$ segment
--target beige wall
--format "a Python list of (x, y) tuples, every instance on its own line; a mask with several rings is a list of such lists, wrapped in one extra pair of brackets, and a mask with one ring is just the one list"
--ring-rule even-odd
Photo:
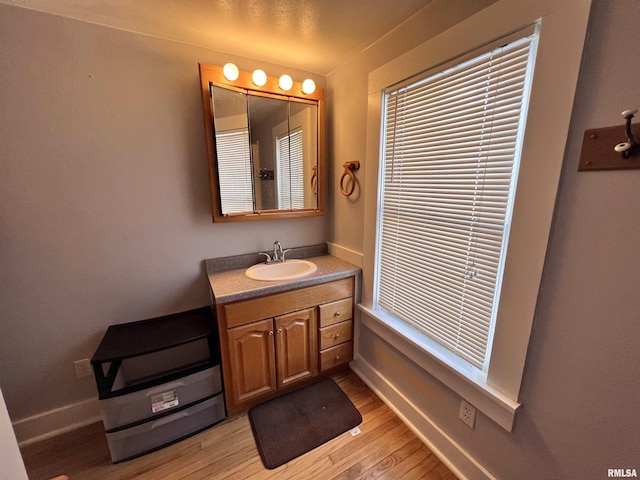
[[(576, 172), (584, 129), (622, 124), (621, 110), (640, 107), (638, 84), (640, 65), (631, 60), (640, 41), (640, 4), (633, 0), (594, 0), (583, 66), (577, 91), (551, 238), (521, 392), (522, 409), (510, 434), (479, 413), (473, 432), (457, 419), (461, 398), (409, 361), (404, 355), (370, 330), (361, 329), (358, 351), (381, 376), (391, 381), (389, 389), (414, 405), (416, 413), (429, 418), (449, 438), (498, 479), (605, 479), (609, 468), (639, 468), (637, 450), (640, 415), (636, 402), (640, 395), (640, 372), (637, 365), (640, 340), (638, 277), (640, 257), (635, 249), (640, 242), (640, 171), (580, 173)], [(421, 26), (408, 24), (396, 31), (392, 45), (376, 45), (328, 77), (328, 82), (333, 102), (331, 147), (336, 166), (346, 159), (364, 159), (367, 96), (362, 92), (368, 72), (415, 45), (410, 34), (420, 31)], [(333, 200), (335, 211), (331, 218), (330, 241), (362, 252), (362, 197), (352, 204), (336, 195)]]
[[(93, 378), (76, 379), (72, 361), (91, 357), (107, 326), (206, 305), (209, 300), (202, 262), (205, 258), (266, 250), (277, 238), (286, 247), (320, 243), (326, 240), (327, 217), (220, 225), (212, 223), (197, 62), (220, 64), (233, 59), (241, 69), (281, 70), (272, 65), (173, 42), (98, 26), (1, 4), (0, 15), (0, 380), (10, 415), (14, 421), (96, 396)], [(291, 76), (301, 79), (311, 76), (322, 87), (326, 79), (292, 69)]]
[[(368, 172), (364, 162), (366, 147), (368, 76), (369, 72), (388, 62), (404, 52), (422, 43), (497, 0), (433, 0), (427, 6), (334, 72), (328, 76), (328, 103), (331, 107), (327, 109), (330, 165), (329, 172), (329, 217), (329, 231), (330, 241), (357, 252), (362, 252), (364, 224), (364, 179)], [(352, 196), (346, 197), (341, 194), (339, 186), (340, 178), (344, 171), (343, 164), (356, 159), (362, 163), (360, 169), (356, 172), (357, 184)]]

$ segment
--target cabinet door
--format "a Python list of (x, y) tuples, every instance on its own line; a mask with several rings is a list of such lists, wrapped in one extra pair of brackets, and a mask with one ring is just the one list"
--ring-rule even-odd
[(316, 375), (318, 367), (317, 332), (316, 310), (312, 308), (280, 316), (275, 318), (276, 334), (276, 348), (278, 379), (278, 387), (286, 386), (290, 384)]
[(268, 393), (276, 389), (276, 384), (273, 322), (271, 318), (227, 330), (231, 367), (234, 405)]

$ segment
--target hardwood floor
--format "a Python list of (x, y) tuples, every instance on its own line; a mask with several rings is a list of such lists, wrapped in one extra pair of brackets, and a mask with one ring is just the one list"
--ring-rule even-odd
[(454, 475), (353, 372), (347, 371), (333, 377), (362, 414), (361, 434), (353, 436), (348, 432), (274, 470), (267, 470), (261, 462), (246, 414), (226, 421), (199, 434), (171, 446), (141, 457), (114, 465), (111, 462), (102, 423), (97, 423), (23, 448), (22, 453), (30, 480), (47, 480), (60, 475), (67, 475), (70, 480), (179, 479), (279, 479), (348, 479), (457, 480)]

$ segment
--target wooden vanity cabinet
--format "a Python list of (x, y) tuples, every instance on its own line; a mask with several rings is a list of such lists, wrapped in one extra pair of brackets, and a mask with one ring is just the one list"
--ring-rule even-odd
[(312, 308), (229, 329), (227, 333), (233, 384), (233, 402), (239, 404), (267, 394), (297, 381), (317, 375), (316, 330), (315, 312)]
[(354, 276), (327, 283), (244, 300), (216, 305), (221, 343), (223, 374), (228, 413), (234, 414), (284, 391), (290, 386), (307, 380), (341, 365), (345, 366), (353, 357), (352, 326)]

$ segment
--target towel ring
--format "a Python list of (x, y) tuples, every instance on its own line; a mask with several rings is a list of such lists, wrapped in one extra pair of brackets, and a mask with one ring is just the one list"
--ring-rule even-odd
[[(356, 181), (354, 171), (359, 169), (360, 165), (360, 161), (351, 161), (343, 164), (344, 169), (345, 169), (340, 179), (340, 190), (343, 195), (347, 196), (351, 196), (354, 192), (355, 186)], [(347, 191), (344, 186), (344, 179), (348, 177), (350, 179), (351, 183), (349, 190)]]
[(312, 169), (313, 173), (311, 177), (310, 183), (311, 185), (311, 190), (313, 194), (317, 194), (317, 165), (314, 165)]

